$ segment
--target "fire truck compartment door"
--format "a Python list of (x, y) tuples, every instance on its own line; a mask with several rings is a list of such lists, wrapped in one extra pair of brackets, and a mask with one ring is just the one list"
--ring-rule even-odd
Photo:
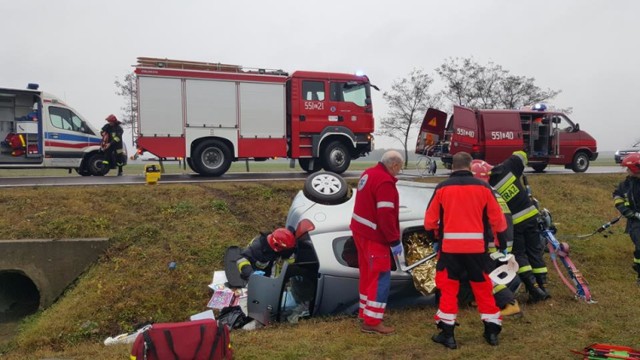
[(453, 131), (450, 147), (450, 152), (454, 154), (461, 151), (472, 153), (473, 146), (478, 144), (479, 131), (478, 130), (478, 122), (474, 110), (458, 106), (454, 106)]

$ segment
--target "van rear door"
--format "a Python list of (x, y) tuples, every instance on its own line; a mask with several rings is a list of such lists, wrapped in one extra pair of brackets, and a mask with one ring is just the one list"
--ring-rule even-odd
[(522, 129), (520, 121), (520, 116), (518, 112), (510, 111), (482, 111), (480, 114), (483, 124), (485, 143), (485, 151), (484, 160), (492, 164), (497, 164), (505, 160), (515, 151), (523, 149)]
[(429, 108), (422, 122), (416, 145), (416, 154), (421, 154), (432, 155), (436, 146), (440, 142), (444, 139), (445, 124), (447, 118), (447, 114), (437, 109)]
[(453, 154), (462, 151), (475, 155), (479, 152), (479, 141), (478, 120), (474, 111), (474, 110), (458, 106), (454, 106), (452, 134), (450, 148), (450, 153)]

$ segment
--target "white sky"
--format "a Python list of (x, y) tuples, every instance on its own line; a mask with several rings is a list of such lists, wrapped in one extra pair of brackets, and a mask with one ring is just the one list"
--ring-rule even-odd
[[(433, 70), (450, 57), (472, 57), (481, 64), (493, 61), (516, 75), (534, 77), (538, 86), (562, 91), (552, 105), (574, 108), (571, 118), (596, 138), (600, 152), (614, 150), (640, 139), (639, 115), (635, 111), (640, 104), (640, 0), (438, 0), (402, 1), (356, 0), (292, 1), (138, 0), (0, 0), (0, 31), (3, 35), (0, 57), (0, 86), (22, 88), (29, 82), (38, 82), (43, 90), (61, 97), (98, 128), (110, 112), (119, 115), (123, 100), (115, 94), (114, 80), (122, 78), (140, 56), (236, 64), (248, 67), (282, 69), (291, 73), (296, 70), (347, 72), (364, 71), (381, 90), (389, 90), (392, 81), (406, 76), (414, 68), (421, 68), (437, 78)], [(387, 108), (379, 91), (374, 97), (374, 114), (379, 121), (386, 114)], [(399, 147), (399, 143), (378, 136), (376, 147)]]

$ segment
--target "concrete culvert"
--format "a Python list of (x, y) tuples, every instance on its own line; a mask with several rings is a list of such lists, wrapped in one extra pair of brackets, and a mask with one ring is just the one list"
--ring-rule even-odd
[(0, 271), (0, 322), (17, 320), (34, 313), (39, 309), (40, 303), (40, 293), (33, 281), (22, 273), (15, 271)]

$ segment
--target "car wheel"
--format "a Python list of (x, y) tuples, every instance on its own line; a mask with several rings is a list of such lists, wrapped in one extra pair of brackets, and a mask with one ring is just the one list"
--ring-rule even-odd
[(330, 172), (318, 172), (307, 177), (303, 189), (303, 194), (309, 199), (320, 204), (331, 205), (343, 203), (349, 199), (349, 188), (345, 180), (337, 174)]
[[(298, 161), (299, 164), (302, 169), (303, 170), (308, 173), (314, 173), (320, 171), (322, 168), (320, 163), (321, 163), (320, 159), (299, 158)], [(313, 159), (313, 169), (311, 166), (311, 162)]]
[(534, 170), (535, 172), (540, 173), (544, 171), (545, 168), (546, 170), (547, 164), (536, 164), (531, 166)]
[(219, 176), (224, 174), (229, 168), (231, 164), (231, 150), (223, 143), (216, 140), (209, 141), (205, 141), (196, 147), (194, 153), (195, 155), (192, 159), (193, 165), (201, 175), (208, 176)]
[(577, 173), (581, 173), (586, 171), (588, 169), (590, 162), (588, 155), (584, 152), (578, 152), (574, 157), (572, 164), (572, 170)]
[(333, 172), (337, 174), (341, 174), (347, 170), (350, 164), (351, 159), (351, 155), (346, 146), (342, 142), (338, 141), (333, 141), (327, 145), (323, 152), (322, 160), (324, 169), (328, 171)]
[(109, 171), (110, 167), (103, 164), (105, 157), (103, 153), (96, 152), (87, 159), (87, 163), (86, 167), (90, 175), (97, 176), (102, 176), (106, 175)]

